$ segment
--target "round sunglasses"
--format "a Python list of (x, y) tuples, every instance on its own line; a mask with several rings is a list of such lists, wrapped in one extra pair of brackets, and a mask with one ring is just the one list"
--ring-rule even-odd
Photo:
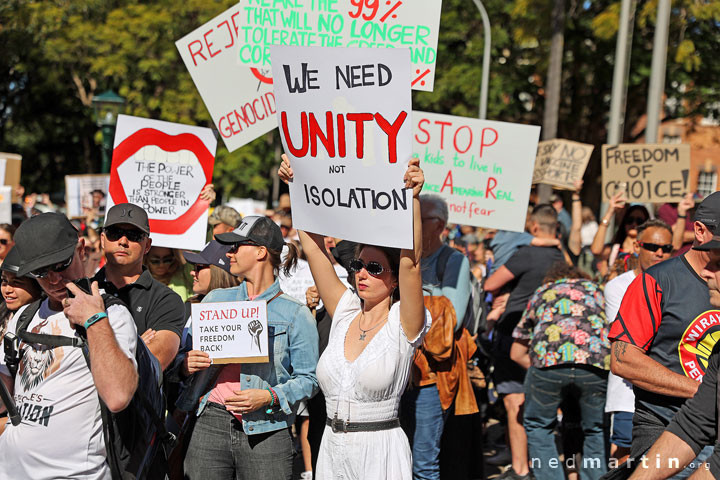
[(385, 271), (390, 271), (390, 269), (387, 269), (377, 262), (371, 261), (366, 264), (360, 258), (354, 258), (349, 264), (349, 270), (354, 273), (360, 272), (364, 268), (367, 272), (369, 274), (375, 277), (379, 276)]

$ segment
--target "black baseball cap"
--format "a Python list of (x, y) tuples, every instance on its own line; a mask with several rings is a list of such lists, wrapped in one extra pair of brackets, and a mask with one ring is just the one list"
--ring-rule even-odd
[(16, 243), (12, 250), (17, 250), (17, 259), (18, 269), (15, 275), (23, 276), (34, 270), (53, 265), (67, 260), (73, 256), (79, 237), (78, 232), (64, 215), (59, 213), (44, 213), (32, 217), (21, 224), (15, 232), (14, 239)]
[(222, 244), (215, 240), (210, 240), (206, 245), (202, 251), (198, 253), (190, 252), (183, 252), (183, 255), (187, 262), (195, 265), (199, 264), (208, 265), (216, 265), (230, 274), (230, 264), (229, 260), (226, 256), (226, 254), (233, 246), (229, 244)]
[(704, 199), (697, 208), (694, 216), (694, 220), (703, 223), (715, 235), (710, 242), (694, 247), (695, 250), (706, 251), (720, 248), (720, 229), (717, 228), (720, 223), (720, 191), (716, 191)]
[(9, 272), (10, 273), (16, 274), (19, 269), (19, 254), (17, 248), (13, 247), (8, 253), (0, 266), (0, 270)]
[(216, 235), (214, 239), (223, 244), (232, 244), (252, 243), (269, 248), (274, 251), (281, 251), (285, 243), (280, 228), (269, 217), (261, 216), (246, 216), (237, 228), (231, 232)]
[(139, 206), (129, 203), (120, 203), (122, 204), (117, 204), (108, 210), (104, 224), (104, 228), (105, 228), (118, 224), (129, 224), (134, 226), (145, 233), (149, 235), (150, 231), (149, 223), (147, 214), (145, 210)]
[(705, 198), (697, 208), (693, 220), (701, 222), (707, 226), (713, 233), (719, 233), (716, 229), (720, 223), (720, 191), (716, 191)]

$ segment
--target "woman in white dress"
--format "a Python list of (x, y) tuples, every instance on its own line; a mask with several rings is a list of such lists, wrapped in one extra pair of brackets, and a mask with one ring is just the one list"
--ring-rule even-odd
[[(326, 399), (327, 420), (317, 463), (316, 479), (335, 479), (410, 480), (412, 476), (411, 453), (408, 440), (400, 426), (398, 416), (400, 397), (407, 384), (414, 352), (430, 325), (430, 316), (424, 308), (420, 266), (422, 233), (418, 196), (425, 181), (417, 157), (410, 161), (405, 177), (405, 187), (413, 189), (413, 213), (414, 247), (411, 251), (366, 245), (359, 248), (358, 257), (351, 263), (357, 293), (347, 289), (339, 280), (324, 247), (323, 236), (300, 231), (300, 239), (320, 296), (333, 320), (328, 345), (318, 362), (317, 377)], [(284, 156), (279, 172), (281, 180), (291, 181), (293, 175), (288, 158)]]

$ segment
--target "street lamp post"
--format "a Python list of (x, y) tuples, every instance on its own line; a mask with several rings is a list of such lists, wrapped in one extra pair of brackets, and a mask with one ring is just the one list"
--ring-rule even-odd
[(485, 8), (480, 0), (473, 0), (475, 4), (480, 12), (482, 18), (484, 31), (484, 50), (482, 72), (480, 100), (479, 113), (479, 117), (482, 121), (487, 118), (487, 106), (489, 75), (489, 71), (491, 48), (491, 28), (488, 15)]
[(113, 147), (114, 134), (118, 116), (125, 104), (125, 99), (110, 89), (92, 98), (92, 105), (95, 112), (96, 122), (102, 133), (102, 156), (101, 173), (109, 173), (110, 169), (111, 156)]

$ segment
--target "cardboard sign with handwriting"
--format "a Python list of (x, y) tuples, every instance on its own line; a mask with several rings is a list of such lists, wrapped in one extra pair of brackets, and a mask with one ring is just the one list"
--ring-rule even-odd
[(574, 182), (582, 179), (589, 160), (594, 149), (593, 145), (585, 144), (562, 139), (555, 139), (539, 142), (532, 184), (542, 183), (552, 185), (560, 189), (574, 189)]
[(679, 202), (689, 190), (690, 154), (690, 144), (622, 144), (620, 145), (602, 145), (602, 181), (603, 199), (608, 200), (618, 189), (624, 189), (627, 202), (650, 202), (654, 203)]

